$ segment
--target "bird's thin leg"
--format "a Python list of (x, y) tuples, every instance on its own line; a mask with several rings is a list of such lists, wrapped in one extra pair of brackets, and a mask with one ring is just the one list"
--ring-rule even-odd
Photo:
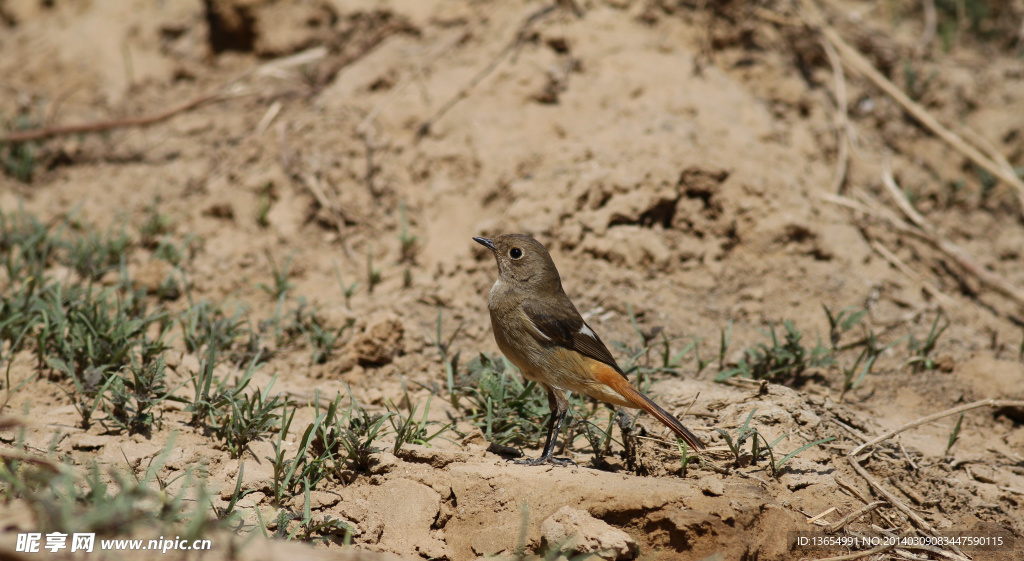
[(548, 432), (542, 455), (537, 459), (519, 460), (515, 463), (527, 465), (539, 465), (547, 463), (561, 465), (576, 464), (571, 459), (554, 457), (553, 452), (557, 442), (557, 437), (559, 433), (568, 409), (568, 400), (563, 392), (545, 385), (544, 387), (547, 392), (551, 416), (548, 422)]

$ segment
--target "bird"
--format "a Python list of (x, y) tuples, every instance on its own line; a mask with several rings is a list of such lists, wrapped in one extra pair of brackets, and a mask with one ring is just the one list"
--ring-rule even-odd
[(563, 289), (560, 276), (551, 255), (541, 243), (526, 234), (503, 234), (494, 238), (476, 237), (471, 238), (492, 252), (497, 263), (498, 277), (488, 295), (488, 306), (493, 334), (499, 349), (526, 379), (534, 382), (546, 391), (551, 414), (547, 427), (547, 436), (541, 457), (516, 462), (529, 465), (566, 464), (572, 461), (553, 457), (558, 434), (568, 410), (568, 392), (577, 392), (614, 405), (641, 409), (649, 413), (683, 439), (691, 449), (705, 450), (703, 443), (677, 419), (633, 386), (598, 335), (585, 321)]

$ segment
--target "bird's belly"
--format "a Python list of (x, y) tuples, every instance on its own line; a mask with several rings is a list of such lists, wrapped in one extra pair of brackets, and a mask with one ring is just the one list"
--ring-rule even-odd
[(526, 379), (562, 390), (586, 395), (608, 403), (632, 407), (636, 407), (608, 385), (599, 381), (593, 369), (595, 365), (601, 364), (572, 350), (556, 346), (544, 346), (531, 339), (532, 345), (512, 345), (496, 336), (499, 347), (508, 359), (519, 368)]

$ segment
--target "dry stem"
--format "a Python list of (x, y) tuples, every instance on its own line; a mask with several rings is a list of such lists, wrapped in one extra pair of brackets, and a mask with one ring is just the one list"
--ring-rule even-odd
[(1024, 407), (1024, 400), (1000, 400), (989, 398), (945, 410), (931, 415), (926, 416), (914, 421), (900, 426), (860, 445), (849, 452), (848, 456), (855, 456), (868, 447), (879, 443), (907, 430), (929, 423), (942, 418), (985, 406), (994, 407)]
[(1024, 194), (1024, 181), (973, 146), (969, 144), (961, 137), (944, 126), (931, 114), (921, 106), (912, 100), (880, 72), (858, 51), (844, 40), (833, 27), (828, 24), (812, 0), (801, 0), (803, 11), (807, 16), (808, 26), (817, 29), (834, 47), (844, 62), (850, 69), (863, 75), (898, 103), (919, 122), (955, 149), (996, 177), (1013, 187), (1018, 194)]

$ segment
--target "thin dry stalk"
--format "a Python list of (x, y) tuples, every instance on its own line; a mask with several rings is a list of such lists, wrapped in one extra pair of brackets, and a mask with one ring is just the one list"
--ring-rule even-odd
[(870, 240), (870, 244), (873, 249), (888, 262), (909, 278), (919, 285), (938, 302), (939, 306), (945, 309), (954, 309), (958, 308), (957, 303), (950, 297), (941, 292), (938, 288), (926, 281), (923, 277), (913, 270), (877, 240)]
[(848, 456), (857, 456), (865, 449), (888, 439), (907, 430), (953, 415), (985, 406), (996, 408), (1007, 407), (1024, 407), (1024, 400), (999, 400), (992, 398), (988, 398), (938, 412), (900, 426), (862, 444), (850, 451)]
[(210, 92), (199, 95), (162, 111), (150, 115), (71, 125), (52, 126), (35, 129), (12, 132), (0, 138), (0, 142), (22, 142), (40, 140), (57, 136), (103, 132), (120, 128), (143, 127), (163, 122), (181, 113), (191, 110), (208, 103), (242, 95), (236, 86), (250, 76), (278, 75), (287, 69), (312, 62), (326, 55), (326, 49), (317, 48), (267, 62), (251, 69)]
[(872, 504), (873, 501), (871, 501), (859, 490), (851, 484), (843, 479), (837, 475), (833, 477), (837, 484), (855, 496), (865, 504)]
[[(925, 545), (902, 545), (896, 550), (899, 551), (904, 549), (911, 551), (924, 551), (932, 554), (941, 557), (955, 561), (969, 560), (969, 558), (964, 555), (956, 555), (943, 550), (937, 547)], [(913, 558), (917, 560), (921, 558)]]
[(429, 118), (418, 127), (417, 138), (422, 138), (429, 134), (432, 127), (446, 115), (448, 111), (460, 101), (468, 97), (474, 88), (484, 79), (488, 76), (509, 56), (519, 48), (528, 36), (528, 32), (533, 25), (562, 6), (557, 3), (542, 8), (530, 14), (519, 27), (513, 39), (479, 72), (462, 88), (446, 102)]
[(919, 470), (919, 467), (912, 459), (904, 446), (902, 442), (898, 442), (899, 448), (904, 458), (911, 467), (915, 472)]
[(831, 192), (842, 193), (849, 166), (849, 152), (850, 144), (855, 142), (855, 134), (848, 113), (848, 99), (843, 68), (838, 54), (829, 42), (822, 37), (821, 44), (829, 59), (832, 68), (835, 84), (835, 92), (837, 108), (835, 112), (835, 119), (837, 131), (837, 140), (838, 150), (836, 166)]
[(833, 27), (828, 24), (812, 0), (801, 0), (802, 11), (809, 27), (816, 29), (833, 45), (848, 68), (863, 75), (903, 107), (910, 115), (944, 141), (978, 165), (1012, 187), (1019, 193), (1024, 193), (1024, 181), (998, 164), (980, 150), (966, 142), (963, 138), (941, 124), (937, 119), (921, 106), (912, 100), (880, 72), (858, 51), (844, 40)]
[(956, 262), (962, 268), (975, 277), (983, 284), (1011, 299), (1019, 305), (1024, 306), (1024, 292), (996, 273), (979, 264), (963, 249), (949, 241), (938, 237), (933, 233), (924, 230), (894, 216), (884, 209), (870, 207), (863, 203), (842, 196), (823, 193), (818, 196), (825, 200), (863, 213), (876, 218), (880, 218), (889, 225), (899, 231), (913, 236), (930, 244)]
[(914, 224), (923, 230), (930, 233), (934, 233), (934, 231), (921, 214), (917, 212), (905, 195), (896, 183), (892, 173), (890, 159), (887, 155), (883, 161), (883, 165), (882, 176), (883, 184), (903, 214)]
[(870, 549), (844, 555), (817, 559), (817, 561), (849, 561), (859, 559), (877, 554), (888, 550), (894, 547), (895, 543), (886, 544), (880, 545)]
[(883, 505), (886, 504), (885, 501), (875, 501), (867, 504), (861, 508), (849, 514), (838, 521), (825, 527), (825, 532), (831, 534), (840, 530), (850, 523), (856, 520), (862, 516), (871, 512)]
[[(905, 514), (919, 530), (933, 536), (938, 535), (932, 526), (894, 494), (882, 486), (878, 481), (874, 479), (860, 463), (861, 459), (857, 457), (864, 449), (879, 443), (905, 431), (942, 418), (985, 406), (996, 407), (1019, 407), (1024, 406), (1024, 401), (985, 399), (942, 411), (903, 425), (885, 433), (851, 450), (847, 456), (848, 461), (855, 471), (873, 488), (891, 504)], [(941, 556), (960, 561), (965, 561), (970, 559), (957, 547), (951, 546), (956, 555), (943, 551)]]
[(349, 260), (352, 260), (352, 254), (348, 242), (348, 238), (346, 230), (346, 219), (342, 210), (327, 197), (320, 180), (320, 173), (317, 171), (311, 171), (307, 170), (299, 171), (298, 176), (301, 181), (313, 195), (321, 207), (328, 212), (337, 231), (342, 247), (344, 253)]
[(922, 55), (934, 38), (936, 34), (937, 22), (937, 14), (934, 0), (923, 0), (922, 4), (924, 13), (924, 28), (922, 34), (918, 40), (916, 47), (919, 55)]
[(926, 498), (916, 491), (905, 484), (895, 477), (890, 477), (889, 480), (890, 484), (891, 484), (902, 492), (916, 504), (916, 505), (921, 506), (928, 502)]
[(254, 133), (254, 136), (261, 136), (270, 126), (279, 114), (284, 105), (279, 101), (274, 101), (259, 122)]
[(831, 513), (837, 510), (836, 507), (832, 507), (813, 517), (810, 517), (805, 521), (809, 524), (815, 524), (823, 526), (828, 526), (831, 525), (827, 522), (821, 522), (821, 519)]
[[(854, 469), (865, 481), (888, 501), (892, 505), (904, 513), (913, 523), (918, 529), (932, 536), (939, 536), (934, 528), (912, 509), (902, 502), (897, 496), (880, 485), (860, 464), (857, 458), (852, 454), (848, 456), (849, 463)], [(963, 555), (959, 548), (954, 547), (960, 557), (952, 557), (960, 561), (969, 561), (969, 558)]]
[(206, 103), (223, 99), (229, 96), (225, 92), (218, 91), (211, 93), (206, 93), (198, 96), (160, 112), (145, 116), (87, 123), (74, 125), (52, 126), (28, 130), (17, 131), (9, 133), (0, 139), (0, 143), (10, 143), (40, 140), (57, 136), (102, 132), (115, 129), (131, 127), (142, 127), (162, 122), (178, 114), (198, 107)]

